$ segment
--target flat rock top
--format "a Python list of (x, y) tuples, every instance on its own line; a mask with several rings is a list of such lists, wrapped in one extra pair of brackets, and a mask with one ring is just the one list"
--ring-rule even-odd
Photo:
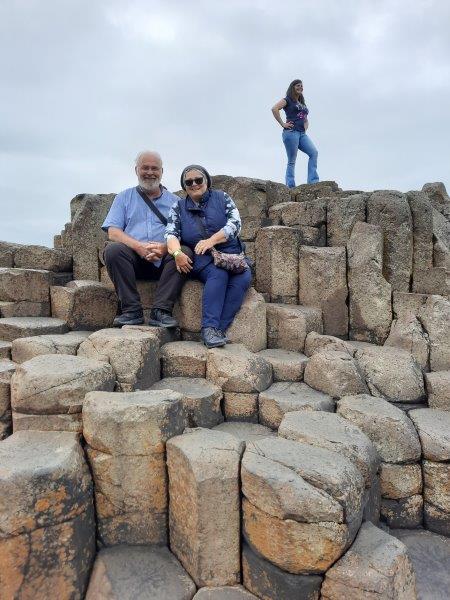
[(435, 600), (448, 598), (450, 586), (450, 539), (446, 537), (427, 531), (421, 530), (391, 529), (390, 534), (402, 541), (406, 546), (416, 574), (416, 586), (419, 600)]
[(62, 334), (44, 334), (42, 335), (19, 338), (12, 343), (21, 345), (30, 343), (41, 344), (47, 346), (53, 346), (57, 347), (72, 346), (80, 343), (92, 334), (92, 332), (84, 331), (72, 331)]
[(111, 289), (103, 283), (93, 280), (72, 280), (67, 283), (65, 287), (73, 289), (73, 288), (77, 289), (90, 287), (91, 288), (99, 288), (107, 290)]
[(267, 389), (260, 394), (265, 398), (273, 398), (279, 400), (292, 401), (290, 400), (309, 401), (316, 402), (326, 400), (328, 400), (335, 405), (330, 396), (312, 388), (303, 382), (278, 382), (273, 384)]
[(246, 452), (251, 452), (285, 466), (291, 469), (308, 481), (316, 485), (321, 480), (336, 484), (342, 477), (353, 478), (360, 483), (361, 492), (364, 487), (360, 473), (349, 460), (339, 454), (326, 449), (278, 437), (272, 437), (248, 443)]
[(236, 477), (239, 469), (240, 457), (244, 449), (244, 443), (227, 433), (215, 430), (201, 428), (189, 429), (182, 435), (171, 438), (167, 443), (167, 448), (169, 459), (172, 454), (180, 452), (188, 460), (190, 468), (197, 481), (206, 480), (217, 476), (224, 477)]
[(248, 422), (229, 421), (220, 424), (212, 429), (220, 431), (233, 435), (237, 439), (244, 442), (248, 442), (257, 440), (276, 435), (276, 433), (266, 426), (259, 424), (248, 423)]
[(384, 419), (399, 420), (409, 422), (405, 414), (401, 409), (384, 399), (366, 394), (358, 394), (356, 395), (350, 395), (342, 397), (338, 402), (338, 409), (344, 413), (348, 410), (362, 413), (367, 416), (378, 420)]
[(145, 331), (140, 329), (124, 328), (105, 328), (94, 332), (91, 332), (88, 338), (92, 343), (99, 342), (100, 344), (105, 343), (111, 340), (113, 341), (131, 339), (141, 339), (154, 338), (156, 337), (152, 331)]
[(0, 275), (7, 273), (14, 276), (19, 276), (29, 272), (34, 273), (39, 273), (49, 275), (50, 271), (42, 269), (15, 268), (3, 267), (1, 268), (0, 269)]
[(195, 399), (199, 399), (213, 395), (221, 395), (222, 393), (221, 388), (211, 382), (201, 378), (175, 377), (170, 377), (168, 378), (164, 378), (152, 385), (151, 390), (172, 390), (180, 393), (185, 397)]
[(372, 588), (372, 581), (375, 576), (375, 582), (378, 576), (391, 578), (398, 562), (400, 557), (406, 556), (407, 552), (406, 548), (398, 539), (368, 522), (363, 523), (353, 544), (346, 554), (327, 572), (326, 579), (348, 582), (352, 587), (363, 587), (363, 581), (367, 582), (367, 591), (374, 594), (379, 590)]
[[(101, 598), (113, 598), (117, 600), (190, 600), (195, 595), (196, 587), (194, 583), (173, 554), (166, 548), (162, 548), (146, 546), (127, 546), (123, 545), (99, 550), (85, 600), (97, 600)], [(110, 588), (110, 595), (103, 596), (104, 590)]]
[(12, 327), (22, 328), (25, 329), (59, 327), (63, 328), (67, 324), (63, 320), (55, 318), (49, 317), (9, 317), (7, 318), (0, 318), (0, 325), (6, 325)]
[(0, 479), (6, 479), (19, 476), (33, 476), (45, 473), (55, 473), (59, 470), (73, 469), (74, 452), (78, 454), (79, 446), (76, 434), (68, 432), (40, 431), (32, 430), (23, 430), (16, 432), (1, 442), (0, 447)]
[(43, 377), (47, 375), (55, 376), (59, 380), (67, 376), (74, 376), (89, 371), (102, 369), (108, 364), (103, 362), (74, 355), (54, 354), (36, 356), (20, 365), (19, 370), (26, 373), (31, 376), (36, 376)]
[(307, 361), (308, 359), (303, 353), (280, 349), (263, 349), (258, 354), (270, 362), (276, 361), (274, 362), (293, 363), (301, 363)]
[(426, 459), (437, 461), (450, 461), (450, 412), (436, 409), (425, 408), (410, 411), (409, 416), (412, 420), (418, 432), (422, 447), (423, 454)]
[(279, 429), (279, 435), (286, 438), (303, 442), (328, 449), (334, 452), (340, 453), (354, 462), (361, 472), (366, 482), (366, 486), (369, 487), (378, 469), (380, 462), (380, 458), (376, 449), (368, 437), (355, 425), (334, 413), (310, 411), (302, 411), (300, 412), (290, 412), (285, 415)]
[(206, 588), (202, 588), (198, 591), (193, 600), (257, 600), (257, 596), (255, 596), (249, 592), (242, 586), (221, 586), (223, 587)]
[(141, 409), (147, 409), (158, 408), (165, 405), (176, 403), (182, 399), (181, 394), (169, 389), (161, 390), (150, 390), (130, 392), (108, 392), (98, 391), (90, 392), (86, 395), (83, 410), (84, 413), (93, 412), (100, 414), (110, 415), (113, 419), (113, 413), (126, 411), (131, 408)]
[(308, 306), (298, 305), (285, 304), (281, 303), (266, 303), (267, 310), (274, 311), (280, 311), (288, 313), (287, 317), (292, 316), (301, 316), (308, 315), (321, 316), (321, 310), (317, 308)]
[(161, 348), (161, 352), (162, 356), (185, 356), (190, 357), (194, 356), (199, 358), (203, 358), (206, 360), (208, 350), (203, 343), (199, 342), (187, 341), (174, 341), (163, 345)]

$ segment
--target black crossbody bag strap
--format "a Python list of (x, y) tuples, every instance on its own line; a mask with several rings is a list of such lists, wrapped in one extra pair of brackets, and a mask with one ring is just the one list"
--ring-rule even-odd
[(147, 196), (139, 187), (135, 187), (137, 191), (141, 197), (145, 202), (150, 209), (158, 218), (164, 226), (167, 226), (167, 220), (164, 216), (154, 204)]

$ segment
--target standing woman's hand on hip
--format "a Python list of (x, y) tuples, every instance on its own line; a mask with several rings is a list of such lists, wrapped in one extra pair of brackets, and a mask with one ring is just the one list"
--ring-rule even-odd
[(292, 129), (294, 125), (292, 121), (289, 121), (283, 124), (283, 129), (287, 129), (290, 130)]

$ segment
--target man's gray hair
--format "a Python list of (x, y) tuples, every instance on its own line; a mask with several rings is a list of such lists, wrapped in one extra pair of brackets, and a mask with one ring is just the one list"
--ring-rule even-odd
[(135, 165), (137, 166), (142, 158), (147, 155), (151, 155), (157, 158), (162, 166), (162, 159), (159, 153), (155, 151), (148, 150), (144, 150), (144, 151), (139, 152), (135, 159)]

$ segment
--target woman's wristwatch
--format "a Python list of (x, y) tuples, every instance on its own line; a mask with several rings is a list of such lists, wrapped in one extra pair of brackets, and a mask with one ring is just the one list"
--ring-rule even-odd
[(178, 255), (182, 253), (182, 250), (180, 249), (178, 249), (173, 252), (172, 253), (173, 258), (175, 259)]

